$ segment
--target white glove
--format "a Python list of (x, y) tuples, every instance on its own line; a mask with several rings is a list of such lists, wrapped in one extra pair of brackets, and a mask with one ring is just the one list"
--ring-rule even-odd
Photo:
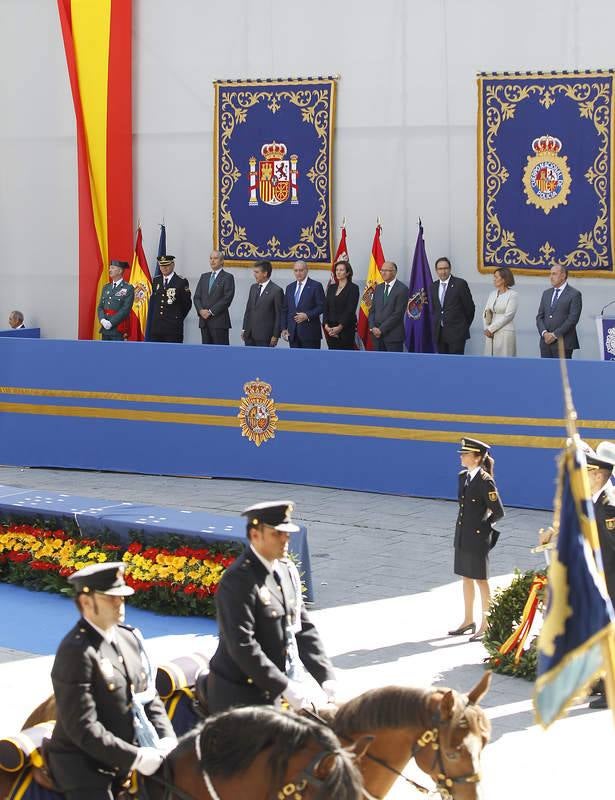
[(104, 318), (100, 320), (101, 325), (105, 330), (109, 330), (112, 326), (111, 322), (108, 319)]
[(328, 702), (335, 704), (337, 703), (337, 698), (339, 690), (337, 681), (333, 679), (330, 679), (323, 682), (322, 687), (321, 687), (327, 697)]
[(138, 747), (137, 756), (133, 765), (133, 769), (145, 776), (149, 776), (155, 773), (160, 767), (164, 758), (163, 753), (156, 748), (152, 747)]
[(176, 747), (178, 742), (176, 736), (168, 736), (160, 739), (157, 744), (156, 749), (162, 753), (166, 757)]
[(310, 706), (310, 696), (302, 684), (298, 683), (297, 681), (289, 680), (287, 687), (282, 693), (289, 704), (295, 711), (299, 711)]

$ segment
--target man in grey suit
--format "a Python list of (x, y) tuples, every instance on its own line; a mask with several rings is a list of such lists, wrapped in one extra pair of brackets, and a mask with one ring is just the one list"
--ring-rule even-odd
[(568, 284), (568, 272), (566, 268), (559, 266), (553, 266), (550, 270), (550, 280), (552, 288), (545, 291), (542, 296), (536, 320), (538, 331), (540, 335), (540, 353), (542, 358), (558, 358), (558, 339), (563, 339), (565, 358), (570, 359), (574, 350), (579, 348), (576, 326), (580, 318), (582, 307), (582, 294)]
[(229, 307), (234, 297), (235, 289), (234, 276), (223, 269), (224, 263), (224, 257), (220, 251), (214, 250), (210, 255), (211, 272), (202, 274), (198, 282), (194, 295), (194, 302), (199, 318), (199, 324), (203, 344), (213, 344), (228, 345), (231, 325)]
[(271, 281), (272, 267), (270, 261), (260, 261), (255, 264), (253, 271), (255, 282), (250, 289), (249, 295), (244, 315), (241, 337), (247, 346), (276, 347), (280, 336), (283, 299), (283, 289)]
[(408, 287), (396, 279), (397, 267), (394, 262), (386, 261), (381, 266), (380, 273), (384, 281), (377, 285), (373, 297), (368, 320), (374, 350), (402, 352), (405, 335), (404, 324), (404, 315), (408, 299)]

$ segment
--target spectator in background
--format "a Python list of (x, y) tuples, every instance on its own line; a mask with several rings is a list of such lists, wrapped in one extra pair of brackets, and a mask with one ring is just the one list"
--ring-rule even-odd
[(244, 315), (241, 337), (247, 346), (276, 347), (280, 337), (283, 300), (283, 290), (271, 280), (272, 266), (269, 261), (260, 261), (255, 264), (253, 271), (255, 283), (251, 286)]
[(582, 310), (582, 294), (568, 284), (568, 272), (566, 268), (561, 266), (553, 266), (550, 270), (550, 280), (552, 288), (546, 290), (542, 296), (536, 320), (537, 326), (540, 336), (540, 354), (542, 358), (558, 358), (558, 339), (563, 339), (565, 357), (570, 360), (574, 349), (580, 349), (576, 329)]
[(518, 304), (518, 293), (511, 288), (515, 283), (514, 275), (509, 268), (505, 267), (494, 270), (493, 280), (495, 289), (489, 296), (483, 314), (485, 329), (485, 356), (516, 356), (516, 336), (514, 324), (514, 319)]
[(320, 349), (322, 337), (320, 318), (325, 306), (325, 296), (322, 284), (308, 277), (308, 266), (304, 261), (300, 260), (295, 263), (293, 270), (296, 280), (286, 287), (282, 314), (283, 338), (289, 342), (291, 348)]
[(22, 312), (17, 310), (14, 310), (9, 313), (8, 321), (10, 328), (15, 329), (25, 329), (24, 316)]
[(334, 266), (337, 283), (332, 283), (327, 289), (325, 311), (323, 317), (325, 336), (329, 349), (352, 350), (355, 345), (355, 334), (357, 326), (357, 320), (356, 311), (359, 300), (359, 287), (352, 282), (353, 270), (348, 260), (338, 260)]

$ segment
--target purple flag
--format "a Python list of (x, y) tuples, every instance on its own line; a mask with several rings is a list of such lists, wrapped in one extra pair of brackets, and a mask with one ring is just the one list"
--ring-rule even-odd
[(419, 230), (413, 260), (409, 283), (409, 298), (404, 320), (405, 328), (405, 339), (408, 352), (425, 353), (436, 353), (433, 337), (433, 324), (430, 294), (433, 280), (427, 258), (423, 236), (423, 227), (419, 220)]

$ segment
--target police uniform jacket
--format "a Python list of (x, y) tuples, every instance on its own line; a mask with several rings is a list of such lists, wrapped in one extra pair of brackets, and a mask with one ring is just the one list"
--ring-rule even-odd
[(611, 504), (606, 492), (602, 491), (594, 506), (604, 570), (608, 593), (615, 606), (615, 506)]
[[(208, 699), (210, 710), (217, 712), (233, 706), (272, 703), (284, 690), (289, 683), (285, 673), (287, 650), (286, 630), (288, 623), (287, 614), (295, 615), (297, 598), (288, 567), (282, 562), (278, 562), (277, 570), (281, 578), (281, 587), (249, 547), (223, 574), (216, 596), (217, 617), (219, 628), (219, 645), (211, 660), (208, 684)], [(335, 677), (333, 667), (325, 652), (318, 633), (302, 605), (300, 614), (301, 630), (295, 633), (300, 658), (305, 668), (319, 684)]]
[(175, 336), (178, 341), (183, 341), (183, 322), (192, 306), (192, 300), (188, 280), (173, 272), (166, 289), (164, 287), (164, 277), (160, 275), (155, 277), (152, 286), (152, 294), (150, 300), (149, 312), (150, 316), (149, 321), (151, 335), (161, 334)]
[(471, 553), (486, 555), (490, 547), (492, 532), (492, 524), (504, 516), (504, 510), (496, 487), (493, 479), (487, 471), (480, 469), (466, 488), (466, 476), (469, 472), (464, 469), (459, 474), (458, 490), (459, 510), (455, 532), (455, 547)]
[(111, 322), (112, 328), (107, 330), (101, 326), (98, 332), (109, 338), (123, 338), (123, 333), (128, 332), (127, 319), (130, 313), (134, 299), (134, 287), (128, 282), (123, 279), (114, 290), (112, 281), (108, 283), (103, 287), (97, 310), (98, 320), (105, 318)]
[[(127, 775), (137, 755), (132, 708), (132, 694), (147, 689), (148, 676), (137, 634), (130, 626), (116, 625), (117, 650), (82, 618), (62, 641), (56, 655), (51, 675), (57, 707), (57, 719), (47, 750), (50, 769), (56, 785), (65, 791), (81, 788), (101, 788)], [(175, 735), (160, 698), (156, 695), (145, 707), (146, 714), (161, 738)]]

